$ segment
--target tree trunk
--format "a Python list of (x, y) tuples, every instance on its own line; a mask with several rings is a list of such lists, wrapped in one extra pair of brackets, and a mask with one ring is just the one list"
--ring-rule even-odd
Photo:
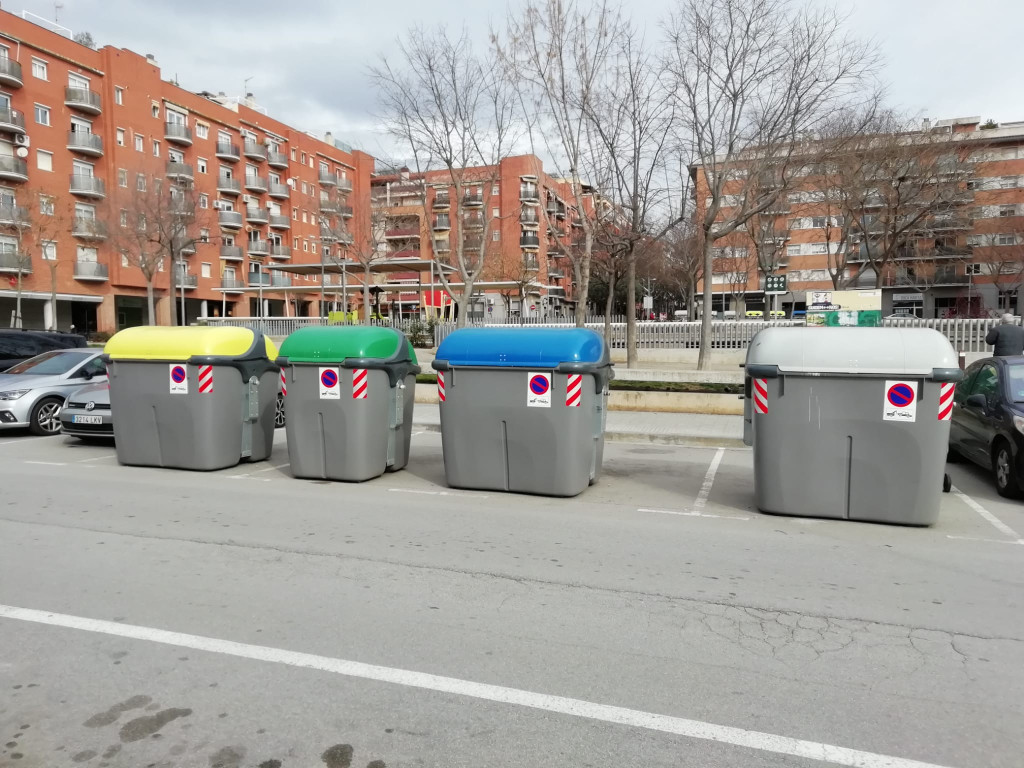
[[(169, 307), (169, 325), (173, 327), (178, 325), (177, 306), (178, 296), (178, 292), (176, 288), (176, 276), (179, 265), (172, 258), (172, 268), (169, 277), (169, 295), (171, 300)], [(262, 306), (260, 313), (262, 317)]]
[(16, 291), (16, 301), (15, 320), (14, 327), (19, 328), (23, 328), (22, 313), (22, 300), (23, 278), (21, 271), (19, 270), (17, 278)]
[(148, 321), (148, 325), (156, 325), (155, 303), (153, 281), (152, 277), (147, 277), (146, 283), (147, 295)]
[(48, 265), (50, 271), (51, 303), (51, 326), (48, 330), (57, 330), (58, 325), (57, 320), (57, 263), (54, 261)]
[(696, 320), (696, 308), (695, 304), (696, 298), (695, 282), (691, 282), (687, 285), (686, 294), (687, 320), (691, 321)]
[[(371, 324), (370, 290), (370, 268), (368, 264), (364, 266), (362, 298), (363, 304), (363, 317), (365, 326)], [(345, 308), (347, 322), (348, 316), (347, 305)]]
[(711, 355), (712, 281), (713, 276), (712, 249), (713, 244), (705, 231), (702, 246), (703, 252), (704, 276), (703, 303), (701, 317), (700, 348), (699, 346), (698, 370), (706, 370), (710, 367)]
[(636, 262), (634, 253), (630, 253), (627, 258), (627, 304), (626, 325), (626, 346), (627, 368), (634, 368), (637, 363), (637, 321), (635, 305), (636, 293)]
[(468, 315), (468, 308), (473, 291), (473, 280), (466, 278), (463, 290), (459, 298), (457, 307), (458, 311), (458, 316), (456, 319), (456, 328), (462, 328), (466, 327)]
[(585, 229), (583, 254), (580, 259), (579, 277), (577, 285), (577, 302), (575, 310), (575, 321), (576, 327), (582, 328), (585, 324), (591, 272), (591, 261), (593, 245), (593, 233)]
[(611, 318), (614, 306), (614, 296), (616, 277), (614, 268), (609, 270), (608, 295), (606, 301), (604, 323), (604, 335), (606, 347), (610, 348), (611, 342)]

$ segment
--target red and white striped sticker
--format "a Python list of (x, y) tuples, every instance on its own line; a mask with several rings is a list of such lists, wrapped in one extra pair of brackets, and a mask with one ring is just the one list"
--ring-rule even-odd
[(437, 371), (437, 389), (439, 402), (445, 402), (446, 399), (444, 373), (443, 371)]
[(287, 395), (287, 388), (286, 373), (283, 367), (280, 372), (280, 391), (283, 397)]
[(580, 407), (582, 399), (583, 376), (580, 374), (569, 374), (567, 379), (566, 392), (566, 406), (571, 407)]
[(767, 379), (761, 379), (753, 379), (753, 399), (756, 413), (761, 414), (768, 414), (768, 402)]
[(368, 391), (368, 374), (367, 369), (353, 369), (352, 394), (353, 399), (366, 399)]
[(938, 410), (938, 420), (943, 421), (947, 421), (951, 420), (951, 414), (953, 406), (955, 384), (951, 383), (941, 383)]
[(200, 365), (198, 369), (198, 385), (200, 394), (213, 394), (213, 369), (212, 365)]

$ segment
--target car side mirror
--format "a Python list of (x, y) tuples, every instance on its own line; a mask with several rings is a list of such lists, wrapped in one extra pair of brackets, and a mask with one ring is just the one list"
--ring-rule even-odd
[(985, 396), (980, 394), (973, 394), (968, 397), (965, 402), (965, 407), (972, 407), (977, 408), (983, 411), (987, 411), (988, 402)]

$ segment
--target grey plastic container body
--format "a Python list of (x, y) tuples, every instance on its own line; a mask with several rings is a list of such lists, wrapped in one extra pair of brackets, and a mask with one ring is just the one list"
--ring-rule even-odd
[[(392, 389), (386, 369), (367, 369), (367, 398), (358, 400), (352, 397), (352, 379), (356, 370), (329, 363), (315, 364), (292, 364), (287, 366), (288, 393), (285, 399), (286, 430), (291, 470), (295, 477), (351, 481), (363, 481), (403, 468), (408, 464), (415, 394), (415, 373), (410, 373)], [(340, 397), (336, 399), (320, 399), (320, 367), (330, 367), (338, 370)]]
[[(746, 362), (745, 440), (753, 446), (756, 507), (768, 513), (926, 526), (935, 523), (939, 512), (950, 421), (938, 420), (941, 385), (961, 378), (954, 352), (944, 336), (928, 329), (813, 329), (768, 329), (753, 340)], [(892, 381), (916, 384), (916, 413), (913, 421), (885, 420), (887, 387)], [(767, 390), (767, 413), (759, 412), (752, 400), (754, 379), (759, 379)]]
[(584, 373), (580, 406), (565, 406), (565, 396), (568, 374), (537, 369), (533, 372), (551, 372), (552, 403), (550, 407), (527, 407), (527, 394), (530, 371), (516, 368), (492, 369), (452, 368), (444, 371), (446, 399), (440, 406), (443, 455), (447, 484), (456, 488), (506, 491), (565, 497), (578, 495), (597, 479), (602, 466), (607, 396), (607, 384), (600, 375)]
[(256, 462), (268, 458), (273, 446), (275, 409), (279, 378), (276, 367), (258, 374), (258, 390), (251, 405), (248, 395), (249, 384), (239, 369), (231, 365), (213, 365), (214, 386), (211, 394), (199, 394), (198, 365), (180, 363), (186, 370), (189, 394), (171, 394), (168, 390), (168, 362), (112, 360), (108, 364), (117, 458), (121, 464), (199, 470), (215, 470), (237, 465), (244, 457)]

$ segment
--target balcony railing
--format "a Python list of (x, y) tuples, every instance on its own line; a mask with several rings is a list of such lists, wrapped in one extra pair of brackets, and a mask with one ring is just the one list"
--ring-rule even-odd
[(270, 251), (270, 242), (266, 240), (252, 240), (247, 243), (247, 251), (250, 256), (261, 257), (269, 255)]
[(92, 281), (105, 281), (109, 279), (109, 270), (106, 265), (95, 262), (77, 261), (74, 267), (74, 278), (79, 280)]
[(242, 248), (236, 245), (222, 245), (220, 248), (220, 257), (222, 260), (235, 261), (242, 261), (244, 257)]
[(101, 198), (105, 197), (105, 185), (102, 180), (93, 176), (78, 174), (73, 174), (70, 178), (70, 193), (87, 197)]
[(4, 56), (0, 61), (0, 85), (4, 85), (11, 88), (19, 88), (23, 86), (23, 81), (22, 68), (19, 62)]
[(292, 277), (287, 275), (271, 274), (271, 286), (287, 287), (292, 285)]
[(28, 274), (32, 273), (32, 268), (31, 257), (27, 254), (5, 250), (0, 252), (0, 272), (19, 274)]
[(323, 171), (321, 170), (318, 176), (320, 184), (324, 186), (333, 187), (338, 185), (339, 179), (336, 173)]
[(290, 259), (292, 250), (290, 246), (275, 244), (271, 246), (270, 257), (278, 259)]
[(420, 232), (418, 227), (393, 227), (385, 230), (385, 238), (402, 238), (419, 237)]
[(319, 209), (321, 213), (330, 214), (339, 214), (343, 205), (339, 201), (332, 199), (321, 199), (319, 203)]
[(194, 180), (194, 170), (192, 165), (184, 162), (167, 162), (166, 173), (167, 178), (182, 182), (190, 182)]
[(218, 212), (218, 220), (219, 224), (222, 228), (233, 229), (240, 229), (243, 225), (243, 218), (242, 213), (234, 211), (225, 211), (223, 210)]
[(247, 279), (249, 286), (269, 286), (271, 283), (271, 277), (269, 274), (262, 272), (249, 272)]
[(246, 175), (244, 185), (247, 190), (259, 193), (268, 191), (268, 184), (267, 179), (258, 175)]
[(65, 105), (71, 108), (94, 115), (100, 114), (102, 110), (101, 106), (102, 102), (100, 94), (92, 91), (86, 88), (65, 87)]
[(105, 223), (92, 218), (84, 218), (76, 217), (72, 225), (72, 235), (81, 239), (96, 240), (105, 240), (108, 236), (108, 231)]
[(539, 193), (537, 185), (527, 184), (522, 184), (520, 187), (520, 200), (525, 201), (535, 201), (539, 200)]
[(520, 238), (520, 246), (530, 248), (539, 248), (540, 244), (540, 240), (537, 235), (522, 234)]
[(215, 155), (220, 159), (230, 162), (237, 162), (240, 158), (240, 150), (237, 145), (229, 142), (217, 142), (215, 149)]
[(0, 180), (16, 181), (23, 182), (28, 180), (28, 173), (27, 164), (25, 161), (15, 157), (0, 155)]
[(483, 197), (482, 193), (464, 193), (461, 205), (469, 207), (478, 207), (483, 205)]
[(287, 154), (277, 151), (268, 150), (267, 155), (267, 162), (272, 167), (282, 169), (286, 169), (289, 164), (289, 159)]
[(432, 226), (435, 231), (441, 231), (450, 229), (450, 221), (448, 216), (435, 216), (433, 220)]
[(352, 218), (354, 214), (352, 206), (346, 205), (341, 205), (338, 211), (343, 218)]
[(248, 139), (244, 141), (242, 152), (247, 158), (257, 160), (267, 160), (268, 148), (259, 142)]
[(0, 204), (0, 226), (24, 227), (30, 224), (28, 209), (11, 204)]
[(247, 287), (245, 282), (234, 278), (222, 278), (220, 282), (220, 287), (228, 292), (243, 292), (246, 287)]
[(182, 124), (174, 122), (165, 122), (164, 137), (167, 142), (185, 146), (191, 146), (193, 142), (192, 133), (190, 129)]
[(269, 211), (258, 206), (246, 206), (246, 221), (252, 224), (266, 224), (269, 220)]
[(194, 274), (182, 273), (179, 272), (175, 274), (175, 284), (176, 288), (195, 289), (198, 284), (198, 276)]
[(436, 193), (432, 203), (434, 208), (446, 208), (450, 207), (450, 198), (449, 193), (446, 192), (442, 193)]
[(25, 134), (26, 132), (24, 115), (20, 111), (10, 108), (0, 108), (0, 132), (5, 132), (21, 134)]
[(525, 226), (532, 227), (539, 227), (540, 219), (535, 210), (527, 209), (520, 214), (520, 223)]
[(104, 150), (102, 137), (98, 135), (81, 131), (72, 131), (68, 133), (67, 148), (71, 151), (91, 156), (98, 157), (103, 155)]
[(285, 230), (290, 229), (291, 223), (289, 216), (281, 214), (270, 214), (269, 219), (269, 226), (274, 229)]
[(289, 199), (290, 195), (290, 188), (287, 184), (270, 181), (268, 188), (268, 194), (271, 198), (278, 199)]
[(217, 191), (223, 194), (236, 195), (241, 194), (242, 188), (241, 183), (238, 179), (219, 176), (217, 183)]
[(337, 187), (339, 191), (344, 194), (348, 194), (352, 192), (353, 186), (351, 180), (339, 176), (337, 182)]
[(443, 238), (437, 240), (434, 244), (434, 251), (438, 253), (449, 253), (451, 249), (450, 242), (448, 238)]
[(477, 213), (470, 214), (464, 215), (463, 220), (463, 227), (468, 230), (473, 229), (483, 229), (485, 222), (483, 217)]

